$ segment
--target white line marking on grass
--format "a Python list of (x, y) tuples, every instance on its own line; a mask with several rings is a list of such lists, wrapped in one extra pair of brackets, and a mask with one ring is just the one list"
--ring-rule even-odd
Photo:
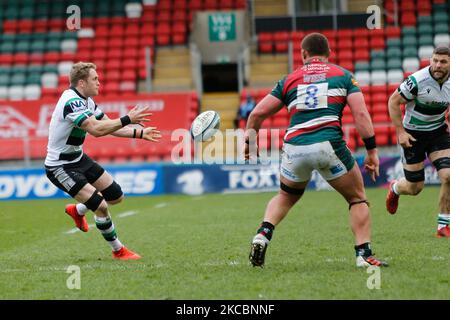
[[(132, 211), (126, 211), (122, 213), (117, 216), (119, 218), (123, 218), (134, 215), (140, 212), (138, 211), (130, 210)], [(73, 234), (80, 231), (78, 228), (73, 228), (69, 230), (63, 233), (67, 234)], [(95, 224), (89, 224), (89, 228), (91, 228), (95, 227)]]
[(161, 208), (167, 206), (167, 203), (163, 202), (163, 203), (156, 204), (155, 207), (156, 208)]
[[(80, 231), (82, 231), (77, 228), (73, 228), (68, 231), (64, 233), (66, 234), (73, 234)], [(91, 228), (95, 227), (95, 224), (90, 224), (88, 225), (90, 229)]]
[(127, 211), (118, 215), (119, 218), (122, 218), (134, 215), (138, 213), (138, 211)]

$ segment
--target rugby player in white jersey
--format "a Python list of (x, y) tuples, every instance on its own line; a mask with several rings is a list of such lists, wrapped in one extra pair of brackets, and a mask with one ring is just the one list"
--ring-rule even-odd
[[(90, 210), (94, 213), (95, 223), (104, 238), (112, 248), (112, 257), (121, 260), (135, 260), (141, 257), (124, 246), (119, 240), (109, 210), (109, 205), (117, 204), (123, 200), (124, 196), (120, 186), (113, 180), (112, 176), (97, 163), (84, 154), (82, 147), (86, 133), (99, 137), (111, 134), (118, 137), (142, 139), (157, 142), (161, 136), (159, 131), (152, 127), (144, 128), (143, 123), (149, 120), (150, 114), (147, 107), (140, 108), (135, 107), (125, 116), (115, 119), (109, 119), (95, 103), (92, 97), (98, 95), (100, 84), (95, 64), (80, 62), (74, 64), (70, 72), (70, 87), (63, 92), (52, 115), (49, 130), (49, 135), (45, 165), (47, 176), (52, 183), (75, 199), (79, 203), (66, 205), (66, 213), (72, 217), (77, 227), (84, 232), (88, 231), (88, 226), (85, 215)], [(138, 124), (143, 127), (139, 129), (129, 127), (128, 124)]]
[[(389, 100), (389, 111), (391, 119), (396, 129), (398, 142), (402, 149), (402, 159), (405, 178), (391, 181), (386, 200), (386, 207), (389, 213), (396, 214), (400, 195), (418, 195), (424, 187), (425, 176), (424, 169), (424, 161), (427, 157), (437, 170), (441, 183), (441, 188), (439, 198), (439, 207), (437, 237), (450, 237), (450, 141), (449, 130), (446, 118), (450, 104), (450, 49), (445, 46), (436, 47), (430, 60), (430, 65), (410, 75), (391, 96)], [(402, 120), (401, 104), (406, 104), (405, 114)]]

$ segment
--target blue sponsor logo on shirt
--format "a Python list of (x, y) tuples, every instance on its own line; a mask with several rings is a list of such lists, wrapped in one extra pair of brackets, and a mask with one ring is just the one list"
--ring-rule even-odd
[(344, 170), (340, 164), (337, 164), (337, 165), (330, 168), (330, 172), (333, 174), (336, 174)]

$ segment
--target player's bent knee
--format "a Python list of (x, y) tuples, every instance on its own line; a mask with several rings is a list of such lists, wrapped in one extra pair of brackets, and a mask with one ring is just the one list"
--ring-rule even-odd
[(443, 184), (444, 183), (449, 184), (450, 182), (450, 170), (440, 171), (442, 169), (450, 169), (450, 158), (446, 157), (444, 157), (442, 158), (436, 159), (436, 160), (432, 162), (436, 169), (439, 173), (440, 178)]
[(123, 198), (123, 193), (120, 186), (114, 180), (111, 185), (105, 189), (101, 191), (102, 194), (104, 198), (107, 202), (110, 202), (115, 204), (120, 202)]
[(98, 211), (102, 212), (104, 216), (107, 216), (108, 214), (108, 205), (106, 201), (102, 201), (97, 209), (97, 213)]
[(295, 196), (300, 197), (304, 194), (305, 190), (304, 188), (295, 188), (288, 186), (282, 182), (280, 182), (280, 190), (284, 191), (286, 194)]
[(450, 158), (448, 157), (441, 157), (443, 158), (436, 159), (436, 160), (432, 162), (436, 169), (438, 171), (442, 169), (449, 169), (450, 167)]
[(370, 202), (369, 204), (368, 200), (364, 199), (362, 200), (354, 200), (349, 202), (349, 210), (351, 210), (351, 209), (354, 205), (363, 204), (368, 205), (366, 206), (370, 207)]
[(409, 185), (409, 190), (411, 195), (417, 195), (422, 191), (424, 187), (424, 183), (414, 183)]
[(106, 206), (106, 202), (102, 201), (104, 200), (103, 196), (102, 196), (96, 192), (95, 191), (92, 195), (84, 204), (88, 209), (94, 212), (98, 210), (102, 205), (104, 203)]
[(106, 201), (109, 203), (107, 204), (113, 205), (117, 204), (123, 201), (124, 200), (124, 196), (122, 193), (122, 196), (115, 200)]
[(424, 182), (425, 178), (425, 176), (424, 167), (423, 169), (416, 171), (411, 171), (404, 169), (404, 171), (405, 179), (409, 182), (413, 184), (418, 184), (416, 183)]

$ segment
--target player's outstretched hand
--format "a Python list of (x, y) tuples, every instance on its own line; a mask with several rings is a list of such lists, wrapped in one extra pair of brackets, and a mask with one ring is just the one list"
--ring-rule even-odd
[(376, 149), (371, 149), (373, 150), (368, 150), (368, 152), (367, 156), (364, 161), (364, 167), (366, 171), (370, 176), (373, 182), (374, 181), (375, 182), (377, 177), (379, 176), (379, 161), (378, 154)]
[(138, 124), (142, 126), (143, 126), (143, 122), (146, 122), (150, 120), (149, 117), (153, 114), (148, 112), (149, 108), (149, 106), (142, 107), (138, 106), (135, 106), (134, 108), (129, 111), (127, 115), (129, 116), (132, 124)]
[(142, 139), (154, 142), (159, 142), (162, 136), (160, 131), (155, 129), (157, 128), (155, 127), (147, 127), (142, 129), (143, 131)]

